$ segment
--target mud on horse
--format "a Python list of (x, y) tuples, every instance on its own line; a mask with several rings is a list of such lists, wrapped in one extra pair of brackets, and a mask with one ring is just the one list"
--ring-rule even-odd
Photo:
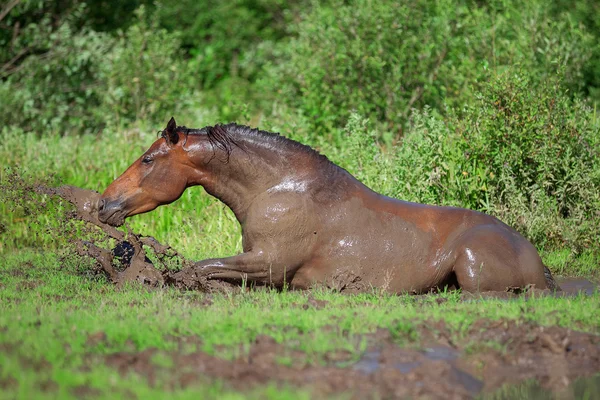
[(184, 287), (194, 288), (198, 282), (189, 276), (213, 279), (241, 280), (280, 287), (287, 282), (292, 288), (303, 289), (318, 283), (329, 284), (342, 276), (351, 277), (365, 289), (375, 287), (394, 293), (421, 293), (446, 286), (454, 286), (470, 292), (495, 290), (532, 285), (540, 289), (555, 288), (555, 283), (533, 245), (513, 229), (492, 216), (466, 209), (418, 204), (386, 197), (371, 190), (346, 171), (307, 146), (278, 135), (234, 124), (210, 126), (198, 130), (178, 126), (172, 117), (158, 140), (103, 192), (99, 204), (99, 220), (117, 226), (123, 224), (125, 218), (148, 211), (177, 200), (188, 187), (198, 185), (230, 207), (242, 227), (243, 253), (231, 257), (203, 260), (170, 277)]

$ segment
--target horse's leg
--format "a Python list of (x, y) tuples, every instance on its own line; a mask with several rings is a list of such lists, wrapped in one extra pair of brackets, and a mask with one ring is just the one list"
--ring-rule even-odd
[(454, 265), (454, 270), (459, 286), (465, 291), (471, 292), (490, 291), (503, 291), (510, 287), (523, 287), (528, 284), (534, 284), (536, 288), (542, 289), (546, 288), (543, 265), (536, 250), (527, 240), (494, 225), (488, 226), (475, 227), (470, 233), (466, 235), (457, 248), (458, 256)]
[[(273, 280), (280, 281), (280, 273), (283, 267), (270, 264), (264, 252), (260, 251), (251, 251), (234, 256), (223, 258), (208, 259), (196, 263), (192, 266), (181, 271), (171, 275), (171, 278), (177, 282), (182, 282), (186, 286), (186, 282), (192, 280), (197, 280), (201, 278), (212, 279), (246, 279), (253, 282), (274, 283)], [(280, 272), (274, 276), (274, 271)]]

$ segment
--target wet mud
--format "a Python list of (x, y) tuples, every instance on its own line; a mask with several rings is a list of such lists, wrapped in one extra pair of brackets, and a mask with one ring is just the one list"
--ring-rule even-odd
[[(79, 188), (72, 186), (62, 186), (58, 188), (49, 188), (40, 186), (35, 189), (41, 193), (58, 196), (71, 203), (76, 208), (70, 216), (100, 228), (106, 237), (113, 239), (118, 243), (111, 251), (98, 246), (91, 241), (78, 240), (76, 246), (78, 255), (92, 258), (98, 262), (99, 266), (113, 283), (120, 285), (126, 282), (135, 281), (151, 286), (161, 286), (165, 283), (162, 273), (155, 268), (147, 256), (144, 246), (149, 247), (159, 257), (174, 257), (178, 255), (168, 246), (163, 245), (151, 237), (143, 237), (134, 233), (129, 228), (127, 235), (114, 227), (100, 222), (97, 217), (97, 205), (100, 194), (94, 191)], [(116, 265), (117, 261), (126, 268), (119, 270)]]
[[(537, 393), (554, 393), (561, 398), (573, 398), (575, 384), (587, 376), (595, 387), (600, 367), (600, 336), (557, 327), (543, 327), (529, 322), (480, 320), (473, 325), (461, 341), (454, 342), (450, 333), (443, 322), (429, 322), (420, 327), (421, 344), (413, 348), (399, 347), (389, 330), (381, 329), (365, 338), (370, 345), (357, 362), (349, 354), (333, 357), (323, 363), (309, 362), (306, 354), (289, 348), (268, 336), (258, 336), (244, 356), (230, 361), (201, 352), (186, 354), (148, 349), (138, 353), (118, 353), (106, 356), (104, 361), (124, 374), (134, 372), (147, 378), (151, 385), (156, 385), (159, 377), (162, 383), (168, 376), (167, 385), (174, 388), (185, 387), (216, 379), (222, 380), (234, 389), (247, 390), (255, 386), (276, 382), (310, 389), (316, 399), (344, 393), (355, 399), (371, 398), (429, 398), (464, 399), (493, 397), (500, 390), (510, 393), (511, 387), (521, 393), (520, 385), (535, 380)], [(158, 355), (171, 358), (175, 368), (168, 368), (152, 363), (153, 358)]]
[[(60, 197), (73, 205), (75, 210), (66, 217), (83, 221), (93, 227), (99, 228), (103, 234), (99, 242), (104, 242), (108, 239), (113, 239), (116, 244), (109, 250), (98, 245), (94, 241), (75, 239), (76, 251), (79, 256), (90, 258), (96, 262), (99, 269), (105, 273), (111, 282), (119, 286), (129, 282), (138, 282), (149, 287), (161, 287), (168, 284), (177, 286), (177, 280), (173, 279), (173, 272), (166, 268), (157, 269), (151, 260), (151, 257), (161, 263), (167, 260), (177, 259), (179, 265), (183, 267), (190, 266), (194, 263), (188, 260), (170, 246), (159, 243), (155, 238), (134, 233), (126, 223), (127, 233), (107, 224), (101, 222), (98, 218), (97, 205), (100, 194), (94, 191), (66, 185), (56, 188), (50, 188), (43, 186), (34, 187), (36, 192), (48, 195)], [(205, 292), (228, 291), (233, 287), (230, 283), (194, 276), (196, 289)]]

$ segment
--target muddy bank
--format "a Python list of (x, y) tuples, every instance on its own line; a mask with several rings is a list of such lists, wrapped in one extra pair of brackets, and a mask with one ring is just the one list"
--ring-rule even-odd
[[(142, 237), (135, 234), (129, 229), (127, 235), (115, 228), (99, 221), (97, 217), (97, 205), (100, 194), (94, 191), (82, 189), (72, 186), (62, 186), (58, 188), (50, 188), (39, 186), (35, 189), (40, 193), (58, 196), (74, 205), (75, 209), (69, 217), (78, 219), (100, 228), (106, 237), (114, 239), (117, 243), (112, 251), (100, 247), (91, 241), (78, 240), (76, 244), (77, 251), (79, 255), (92, 258), (97, 261), (99, 266), (114, 284), (122, 284), (129, 281), (135, 281), (152, 286), (162, 286), (164, 282), (163, 276), (153, 265), (149, 260), (143, 247), (145, 245), (151, 248), (158, 257), (173, 257), (178, 255), (167, 246), (163, 246), (151, 237)], [(115, 265), (118, 260), (125, 268), (119, 270)]]
[[(136, 282), (153, 287), (161, 287), (167, 284), (176, 284), (171, 271), (164, 267), (160, 270), (156, 268), (151, 259), (155, 260), (160, 264), (168, 260), (176, 259), (181, 267), (190, 266), (194, 263), (188, 260), (170, 246), (159, 243), (155, 238), (134, 233), (126, 223), (127, 234), (110, 225), (103, 223), (98, 219), (97, 206), (100, 194), (94, 191), (71, 186), (62, 186), (58, 188), (50, 188), (43, 186), (35, 186), (35, 192), (59, 197), (74, 205), (74, 211), (68, 214), (67, 218), (81, 220), (88, 224), (88, 228), (96, 227), (100, 229), (103, 236), (100, 241), (104, 242), (108, 239), (113, 239), (116, 244), (109, 250), (98, 245), (92, 240), (75, 240), (77, 254), (95, 260), (98, 268), (104, 272), (113, 284), (120, 285), (129, 282)], [(196, 277), (196, 288), (205, 292), (226, 291), (233, 286), (225, 282)]]
[[(476, 322), (460, 340), (455, 341), (443, 322), (430, 322), (420, 326), (418, 335), (421, 339), (419, 347), (400, 347), (389, 330), (383, 329), (365, 337), (369, 345), (358, 361), (353, 360), (351, 354), (343, 354), (326, 358), (325, 365), (309, 363), (306, 353), (290, 349), (268, 336), (258, 336), (245, 355), (230, 362), (202, 352), (187, 354), (150, 349), (137, 353), (118, 353), (106, 356), (103, 361), (123, 374), (134, 372), (145, 377), (151, 385), (164, 384), (173, 388), (186, 387), (218, 379), (237, 390), (246, 390), (254, 386), (275, 382), (311, 389), (315, 397), (320, 398), (340, 394), (349, 394), (353, 398), (426, 398), (469, 399), (483, 395), (489, 395), (504, 387), (535, 380), (539, 390), (546, 393), (567, 394), (573, 391), (573, 384), (582, 377), (590, 377), (600, 373), (600, 337), (557, 327), (544, 327), (525, 321), (499, 321), (481, 320)], [(151, 361), (156, 356), (171, 358), (173, 367), (160, 366)]]

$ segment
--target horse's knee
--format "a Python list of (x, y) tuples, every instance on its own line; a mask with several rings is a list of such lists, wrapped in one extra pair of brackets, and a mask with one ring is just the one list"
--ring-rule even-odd
[(500, 243), (493, 245), (482, 243), (478, 243), (473, 245), (465, 245), (462, 249), (455, 263), (454, 270), (459, 287), (466, 291), (472, 292), (491, 291), (499, 291), (504, 290), (508, 287), (519, 286), (524, 286), (523, 272), (519, 270), (518, 262), (516, 254), (513, 254), (513, 249)]
[(489, 283), (484, 277), (483, 269), (486, 268), (485, 262), (481, 261), (473, 254), (471, 249), (470, 253), (460, 255), (454, 267), (454, 273), (456, 277), (456, 281), (458, 285), (462, 290), (470, 292), (476, 292), (489, 290)]

